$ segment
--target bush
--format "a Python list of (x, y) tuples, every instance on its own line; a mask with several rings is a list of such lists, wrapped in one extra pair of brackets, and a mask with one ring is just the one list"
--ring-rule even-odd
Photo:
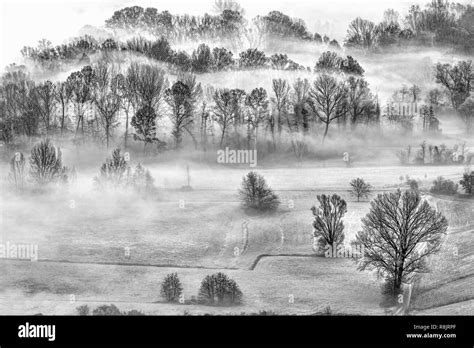
[(46, 139), (35, 145), (31, 150), (30, 163), (30, 175), (35, 182), (39, 185), (45, 185), (58, 182), (63, 182), (67, 181), (67, 169), (62, 164), (62, 158), (61, 150), (55, 147), (49, 139)]
[(242, 300), (242, 293), (236, 282), (223, 273), (220, 272), (215, 274), (206, 276), (202, 281), (198, 296), (199, 302), (210, 305), (216, 304), (219, 305), (233, 305), (240, 304)]
[(245, 209), (255, 209), (261, 211), (273, 211), (277, 209), (280, 203), (278, 196), (273, 191), (266, 183), (264, 177), (251, 170), (243, 179), (241, 188), (239, 192)]
[(169, 302), (177, 302), (182, 293), (183, 288), (179, 279), (177, 273), (171, 273), (166, 276), (162, 283), (161, 288), (161, 295)]
[(124, 315), (131, 316), (142, 316), (146, 315), (142, 312), (134, 309), (134, 310), (129, 311), (125, 313), (124, 314)]
[(406, 183), (407, 183), (407, 185), (411, 188), (409, 189), (413, 191), (417, 191), (419, 190), (419, 186), (417, 181), (414, 179), (408, 179)]
[(433, 181), (433, 185), (430, 190), (430, 192), (435, 193), (448, 195), (452, 195), (456, 194), (458, 187), (458, 185), (453, 182), (453, 181), (445, 179), (441, 176), (437, 178), (437, 179)]
[(92, 314), (95, 316), (117, 316), (122, 315), (122, 314), (118, 308), (114, 305), (112, 304), (110, 305), (104, 305), (100, 306), (93, 310)]
[(82, 305), (78, 307), (77, 306), (76, 310), (78, 314), (78, 315), (82, 316), (86, 316), (90, 314), (90, 309), (88, 305)]

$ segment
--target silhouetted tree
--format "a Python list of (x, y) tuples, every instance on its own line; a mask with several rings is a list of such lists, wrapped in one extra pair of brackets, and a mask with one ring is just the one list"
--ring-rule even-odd
[(313, 226), (313, 234), (315, 238), (320, 238), (320, 246), (324, 247), (328, 245), (332, 247), (343, 243), (344, 239), (344, 225), (342, 220), (347, 210), (347, 204), (341, 197), (335, 194), (330, 196), (325, 194), (316, 196), (319, 203), (319, 207), (313, 206), (311, 209), (314, 217)]
[(403, 192), (399, 190), (393, 193), (380, 194), (371, 203), (371, 210), (362, 220), (362, 230), (356, 235), (356, 244), (362, 246), (364, 251), (358, 266), (358, 270), (376, 270), (379, 276), (383, 276), (391, 282), (395, 293), (399, 291), (403, 282), (411, 282), (415, 275), (426, 270), (425, 261), (427, 257), (438, 251), (442, 241), (442, 237), (446, 232), (448, 225), (447, 220), (441, 214), (436, 212), (416, 191), (409, 191)]

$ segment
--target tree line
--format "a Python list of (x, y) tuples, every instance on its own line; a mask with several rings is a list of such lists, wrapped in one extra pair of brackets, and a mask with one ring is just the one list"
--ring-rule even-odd
[[(84, 66), (81, 70), (73, 72), (63, 81), (55, 83), (48, 81), (35, 83), (24, 69), (12, 69), (2, 76), (0, 88), (1, 138), (7, 144), (12, 144), (26, 137), (62, 135), (73, 135), (75, 142), (93, 141), (109, 147), (121, 122), (126, 126), (119, 138), (126, 148), (131, 138), (142, 143), (144, 152), (154, 143), (159, 148), (181, 148), (186, 137), (198, 148), (205, 150), (212, 145), (222, 146), (231, 144), (240, 148), (256, 148), (259, 141), (268, 140), (274, 151), (282, 140), (282, 132), (292, 135), (314, 133), (322, 126), (324, 130), (321, 137), (326, 138), (332, 123), (344, 128), (350, 123), (352, 130), (359, 124), (367, 124), (379, 121), (378, 104), (363, 76), (364, 69), (351, 57), (342, 58), (333, 52), (325, 52), (316, 63), (314, 70), (317, 74), (313, 80), (298, 78), (292, 83), (282, 79), (273, 79), (271, 92), (259, 87), (247, 92), (240, 89), (215, 88), (211, 86), (202, 86), (191, 73), (180, 73), (173, 83), (169, 82), (164, 70), (154, 65), (133, 63), (123, 72), (107, 62)], [(169, 124), (170, 132), (163, 136), (167, 132), (161, 121)], [(164, 138), (171, 136), (172, 142), (168, 144)], [(295, 150), (298, 145), (292, 139), (292, 145)]]
[(474, 7), (470, 5), (464, 5), (446, 0), (433, 0), (423, 9), (418, 5), (412, 5), (403, 19), (399, 13), (392, 9), (386, 10), (382, 21), (377, 24), (371, 21), (358, 17), (350, 23), (344, 43), (346, 47), (375, 51), (391, 47), (398, 47), (402, 45), (423, 46), (444, 46), (451, 47), (466, 53), (472, 53), (474, 49), (474, 29), (472, 25), (474, 18)]

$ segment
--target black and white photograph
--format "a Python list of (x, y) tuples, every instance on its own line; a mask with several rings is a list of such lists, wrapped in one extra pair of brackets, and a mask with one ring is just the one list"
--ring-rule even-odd
[[(333, 317), (406, 317), (467, 317), (474, 315), (474, 8), (473, 0), (294, 0), (108, 0), (104, 1), (2, 0), (0, 10), (0, 316), (91, 317), (95, 316), (174, 317), (312, 317), (322, 322)], [(433, 322), (437, 334), (416, 325), (404, 333), (416, 344), (431, 338), (449, 344), (456, 336), (454, 324)], [(13, 334), (20, 339), (42, 338), (41, 342), (54, 341), (61, 330), (25, 322)]]

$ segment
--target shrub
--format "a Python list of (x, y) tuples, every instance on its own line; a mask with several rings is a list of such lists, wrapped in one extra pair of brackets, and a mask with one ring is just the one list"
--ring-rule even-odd
[(177, 302), (182, 293), (183, 288), (179, 279), (177, 273), (171, 273), (166, 276), (162, 283), (161, 288), (161, 295), (169, 302)]
[(31, 150), (30, 163), (30, 175), (35, 182), (40, 185), (45, 185), (56, 182), (67, 181), (67, 169), (62, 165), (61, 150), (55, 147), (49, 139), (46, 139), (35, 145)]
[(117, 316), (122, 315), (122, 314), (118, 308), (115, 305), (111, 304), (109, 305), (104, 305), (100, 306), (93, 310), (92, 314), (95, 316)]
[(433, 185), (430, 190), (430, 192), (435, 193), (441, 194), (452, 195), (456, 194), (458, 187), (458, 185), (453, 182), (453, 181), (445, 179), (441, 176), (437, 178), (437, 179), (433, 181)]
[(78, 315), (82, 316), (86, 316), (90, 314), (90, 309), (88, 305), (82, 305), (78, 307), (77, 306), (76, 310), (78, 314)]
[(240, 304), (242, 300), (242, 293), (236, 282), (223, 273), (220, 272), (215, 274), (206, 276), (202, 281), (198, 296), (199, 302), (210, 305), (216, 304), (219, 305), (233, 305)]
[(280, 203), (279, 198), (267, 184), (263, 176), (260, 175), (253, 171), (250, 171), (242, 180), (242, 184), (239, 193), (243, 202), (244, 209), (254, 209), (262, 211), (273, 211), (277, 209)]

